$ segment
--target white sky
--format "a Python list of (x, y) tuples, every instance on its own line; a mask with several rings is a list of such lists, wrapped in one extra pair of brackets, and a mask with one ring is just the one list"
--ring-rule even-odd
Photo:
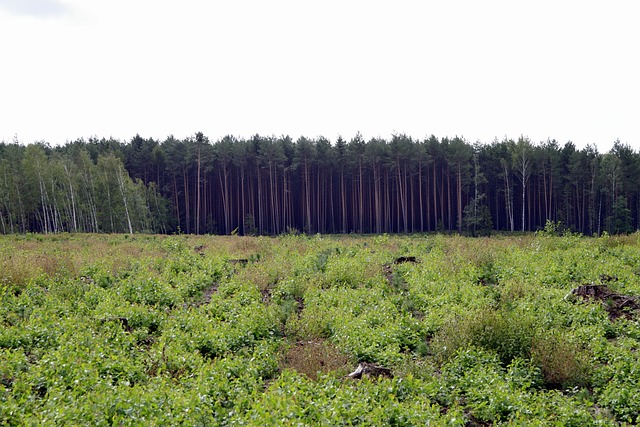
[(403, 133), (417, 138), (461, 135), (470, 142), (527, 136), (534, 142), (554, 138), (562, 144), (570, 140), (580, 148), (590, 143), (605, 153), (616, 139), (640, 149), (640, 3), (633, 1), (493, 1), (227, 0), (0, 0), (0, 140), (27, 143), (43, 140), (55, 145), (81, 137), (113, 137), (128, 141), (136, 134), (162, 140), (170, 133), (181, 139), (201, 131), (213, 141), (227, 134), (248, 138), (254, 134), (316, 137), (322, 135), (334, 141), (339, 134), (350, 140), (359, 130), (365, 138)]

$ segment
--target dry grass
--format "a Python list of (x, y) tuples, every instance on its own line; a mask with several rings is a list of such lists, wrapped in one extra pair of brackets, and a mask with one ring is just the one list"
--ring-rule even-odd
[(168, 254), (160, 245), (156, 244), (156, 240), (161, 240), (163, 236), (130, 237), (126, 235), (72, 234), (59, 234), (57, 235), (16, 235), (0, 236), (0, 282), (21, 287), (42, 276), (64, 278), (71, 278), (79, 276), (83, 269), (92, 265), (98, 265), (116, 275), (120, 271), (128, 270), (135, 261), (144, 258), (164, 258)]
[(324, 374), (335, 373), (340, 376), (344, 376), (348, 373), (352, 363), (351, 359), (326, 340), (313, 340), (311, 341), (300, 341), (289, 347), (282, 359), (281, 366), (282, 369), (288, 368), (305, 375), (311, 379), (316, 380), (318, 376)]
[(262, 252), (265, 248), (266, 243), (265, 238), (246, 236), (229, 237), (229, 252), (238, 258), (248, 258), (252, 255)]
[(71, 277), (76, 276), (81, 263), (73, 256), (74, 252), (51, 247), (44, 244), (36, 245), (31, 243), (16, 245), (4, 242), (0, 244), (0, 283), (22, 286), (43, 275), (51, 277)]

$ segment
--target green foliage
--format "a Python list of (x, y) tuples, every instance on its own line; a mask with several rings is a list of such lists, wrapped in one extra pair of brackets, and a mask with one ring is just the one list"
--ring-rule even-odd
[(612, 208), (612, 214), (606, 220), (608, 230), (614, 234), (626, 234), (631, 233), (635, 230), (632, 225), (632, 214), (630, 209), (629, 209), (626, 197), (622, 196), (617, 198)]
[(626, 325), (630, 332), (634, 332), (635, 338), (623, 336), (600, 347), (597, 352), (602, 364), (597, 365), (594, 375), (595, 390), (602, 405), (610, 410), (619, 419), (631, 424), (637, 424), (640, 420), (638, 416), (640, 408), (640, 401), (638, 397), (640, 390), (640, 377), (637, 367), (640, 362), (638, 355), (640, 348), (640, 342), (636, 333), (639, 326), (635, 325)]
[(536, 332), (535, 320), (528, 314), (520, 310), (505, 311), (504, 310), (485, 309), (477, 312), (471, 312), (463, 317), (455, 318), (443, 326), (435, 336), (432, 342), (433, 351), (443, 359), (448, 359), (460, 349), (470, 346), (476, 346), (496, 353), (504, 366), (508, 365), (516, 358), (528, 359), (531, 355), (532, 342)]
[(544, 228), (546, 222), (562, 219), (568, 229), (588, 235), (634, 232), (639, 226), (639, 152), (617, 141), (608, 153), (599, 153), (591, 146), (578, 150), (571, 141), (561, 146), (554, 140), (535, 145), (525, 137), (482, 143), (432, 135), (420, 141), (399, 133), (386, 140), (378, 136), (367, 141), (359, 133), (347, 142), (339, 136), (334, 145), (326, 138), (254, 136), (248, 139), (226, 136), (214, 142), (200, 132), (179, 140), (169, 135), (163, 142), (137, 135), (129, 141), (91, 138), (54, 146), (41, 142), (25, 145), (0, 142), (0, 234), (82, 232), (121, 233), (223, 233), (227, 235), (264, 235), (334, 233), (430, 232), (449, 233), (455, 230), (473, 235), (502, 231), (529, 230)]
[[(611, 291), (634, 298), (640, 294), (638, 236), (583, 237), (572, 232), (553, 235), (549, 229), (534, 236), (470, 238), (443, 235), (352, 237), (289, 235), (276, 238), (114, 235), (9, 236), (0, 238), (0, 261), (5, 269), (0, 286), (0, 425), (420, 425), (610, 425), (638, 423), (640, 380), (637, 371), (640, 340), (639, 312), (627, 311), (628, 318), (610, 319), (606, 302), (564, 298), (576, 285), (606, 281)], [(362, 361), (390, 368), (394, 378), (344, 378)], [(416, 262), (393, 263), (401, 256), (415, 256)]]
[(472, 236), (487, 236), (491, 234), (493, 227), (490, 208), (481, 202), (486, 196), (483, 194), (473, 199), (465, 207), (463, 213), (463, 228), (465, 232)]
[(531, 351), (531, 359), (541, 371), (544, 382), (547, 387), (563, 389), (578, 387), (587, 387), (591, 385), (591, 356), (589, 352), (576, 343), (568, 340), (568, 334), (562, 335), (555, 331), (544, 333), (540, 333), (534, 339)]
[(559, 236), (563, 234), (567, 231), (560, 221), (555, 222), (551, 220), (547, 220), (543, 229), (536, 232), (536, 235), (541, 236), (546, 236), (550, 237), (555, 236)]

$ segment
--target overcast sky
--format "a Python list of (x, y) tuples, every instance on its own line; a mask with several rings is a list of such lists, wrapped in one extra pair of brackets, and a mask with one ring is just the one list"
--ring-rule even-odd
[(595, 144), (602, 153), (608, 151), (616, 139), (640, 149), (640, 5), (635, 1), (485, 1), (233, 0), (0, 0), (0, 141), (41, 142), (59, 144), (82, 137), (112, 137), (128, 141), (136, 134), (162, 140), (171, 134), (181, 139), (201, 131), (213, 141), (229, 134), (246, 138), (254, 134), (316, 137), (322, 135), (333, 141), (340, 135), (349, 140), (359, 131), (366, 138), (404, 133), (416, 138), (460, 136), (471, 142), (527, 136), (534, 142), (555, 139), (562, 144), (572, 140), (579, 148)]

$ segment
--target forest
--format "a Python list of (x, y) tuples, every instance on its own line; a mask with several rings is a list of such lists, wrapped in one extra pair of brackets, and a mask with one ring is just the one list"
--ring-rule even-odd
[(162, 141), (137, 135), (129, 141), (101, 138), (78, 139), (55, 147), (45, 142), (25, 144), (17, 140), (0, 143), (0, 233), (52, 232), (275, 235), (285, 233), (397, 233), (448, 232), (485, 236), (494, 231), (536, 231), (550, 222), (584, 235), (621, 234), (635, 231), (640, 225), (640, 152), (617, 140), (610, 151), (602, 154), (592, 145), (579, 150), (572, 142), (562, 144), (554, 140), (534, 143), (526, 137), (476, 144), (459, 137), (430, 137), (420, 140), (401, 134), (366, 140), (358, 133), (352, 139), (297, 138), (256, 135), (248, 139), (230, 136), (213, 141), (200, 132), (181, 140), (171, 136)]

